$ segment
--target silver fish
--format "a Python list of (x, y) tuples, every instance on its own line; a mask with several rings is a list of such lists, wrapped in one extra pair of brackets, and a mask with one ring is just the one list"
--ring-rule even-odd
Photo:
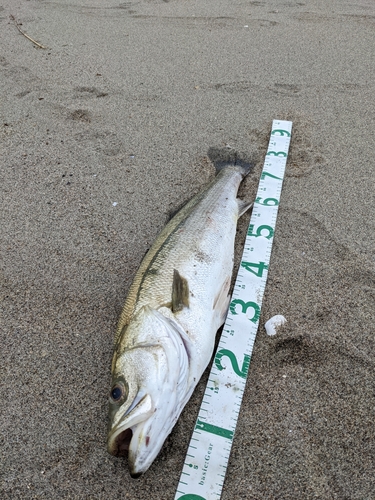
[(233, 267), (234, 248), (237, 220), (253, 204), (237, 199), (237, 193), (240, 183), (250, 169), (250, 165), (233, 163), (225, 166), (208, 186), (185, 205), (161, 232), (143, 260), (131, 286), (117, 328), (112, 366), (112, 387), (110, 392), (108, 447), (110, 453), (118, 455), (128, 451), (128, 459), (131, 476), (138, 477), (149, 468), (175, 424), (212, 356), (216, 332), (224, 322), (230, 301), (229, 292)]

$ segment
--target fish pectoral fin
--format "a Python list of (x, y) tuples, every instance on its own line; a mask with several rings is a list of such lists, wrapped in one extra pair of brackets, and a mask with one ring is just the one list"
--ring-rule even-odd
[(227, 315), (228, 310), (231, 296), (228, 294), (231, 279), (227, 278), (223, 286), (215, 298), (213, 305), (213, 309), (218, 312), (219, 322), (218, 328), (224, 323)]
[(240, 217), (248, 210), (253, 206), (253, 202), (250, 202), (245, 200), (237, 199), (239, 213), (238, 217)]
[(172, 310), (174, 313), (180, 311), (185, 307), (189, 307), (189, 288), (187, 280), (180, 275), (178, 271), (174, 269), (173, 277), (172, 292)]

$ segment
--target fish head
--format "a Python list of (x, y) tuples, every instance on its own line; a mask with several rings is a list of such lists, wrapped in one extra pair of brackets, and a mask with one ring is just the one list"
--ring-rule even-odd
[(120, 340), (115, 351), (112, 367), (112, 384), (109, 403), (109, 419), (108, 450), (111, 454), (118, 455), (128, 454), (129, 469), (132, 477), (138, 477), (147, 470), (161, 449), (166, 438), (171, 431), (184, 405), (188, 385), (189, 365), (187, 342), (177, 325), (158, 311), (145, 306), (130, 323), (122, 335), (126, 335), (126, 344)]

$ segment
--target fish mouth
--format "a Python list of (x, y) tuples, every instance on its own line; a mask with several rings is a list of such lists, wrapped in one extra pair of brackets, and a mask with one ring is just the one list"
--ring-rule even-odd
[(111, 452), (113, 455), (122, 457), (127, 456), (133, 434), (132, 429), (128, 428), (119, 433), (114, 439), (112, 445)]
[(118, 456), (126, 456), (126, 452), (130, 449), (131, 443), (135, 429), (149, 418), (153, 414), (154, 410), (151, 398), (148, 394), (145, 395), (139, 394), (129, 409), (120, 420), (115, 427), (110, 430), (108, 437), (108, 452), (113, 455)]
[[(109, 445), (109, 450), (112, 455), (119, 457), (127, 457), (133, 435), (133, 429), (128, 428), (118, 433), (115, 437), (110, 440)], [(130, 469), (130, 474), (133, 479), (138, 479), (143, 473), (135, 470), (133, 465), (129, 463)]]

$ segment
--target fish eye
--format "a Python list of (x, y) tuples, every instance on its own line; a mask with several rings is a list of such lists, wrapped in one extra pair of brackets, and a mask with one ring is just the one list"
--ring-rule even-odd
[(118, 403), (123, 401), (127, 396), (127, 392), (124, 385), (120, 382), (117, 382), (112, 388), (110, 393), (110, 397), (113, 403)]
[(122, 395), (122, 391), (120, 387), (119, 386), (116, 386), (112, 389), (111, 396), (114, 401), (116, 401), (120, 399)]

